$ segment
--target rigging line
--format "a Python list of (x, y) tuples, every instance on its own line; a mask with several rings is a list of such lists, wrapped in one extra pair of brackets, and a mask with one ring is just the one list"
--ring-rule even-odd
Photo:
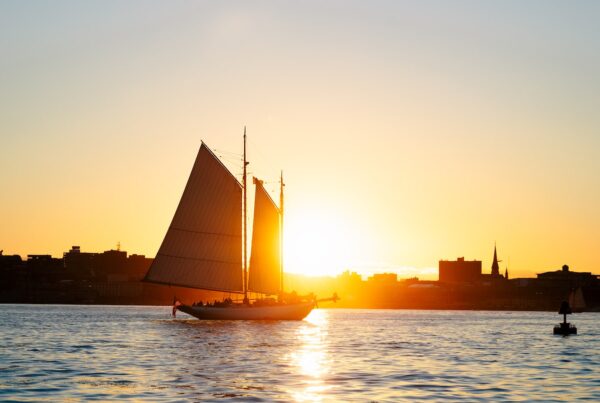
[(218, 155), (218, 157), (226, 161), (232, 165), (235, 165), (237, 169), (239, 167), (243, 164), (243, 161), (226, 157), (227, 156)]
[(243, 161), (243, 158), (236, 154), (230, 154), (224, 153), (217, 151), (215, 151), (215, 154), (220, 156), (220, 157), (238, 161)]
[[(262, 159), (266, 160), (266, 161), (270, 166), (274, 166), (272, 158), (269, 158), (265, 153), (261, 152), (257, 144), (251, 140), (248, 140), (248, 142), (252, 147), (253, 151), (256, 151)], [(271, 184), (279, 183), (278, 179), (274, 181), (268, 180), (270, 181), (263, 181), (264, 184)], [(276, 193), (276, 190), (272, 188), (268, 188), (271, 192)], [(254, 174), (253, 172), (249, 172), (249, 174)]]
[(172, 258), (187, 260), (202, 261), (208, 262), (225, 264), (236, 265), (236, 266), (240, 264), (240, 262), (234, 262), (211, 259), (199, 258), (181, 256), (162, 253), (160, 252), (156, 255), (158, 256), (159, 255)]
[(274, 161), (270, 158), (264, 153), (259, 149), (258, 144), (251, 140), (248, 140), (253, 149), (253, 151), (257, 152), (260, 156), (262, 158), (268, 162), (271, 166)]
[[(239, 177), (243, 177), (243, 173), (238, 173), (240, 174), (234, 174), (234, 176)], [(253, 175), (253, 172), (248, 170), (247, 173), (247, 175)]]
[(277, 166), (274, 163), (273, 159), (269, 157), (264, 153), (262, 152), (256, 143), (251, 140), (248, 140), (248, 142), (252, 148), (253, 152), (254, 152), (258, 153), (261, 158), (261, 160), (265, 161), (268, 165), (269, 166)]
[(244, 162), (242, 161), (244, 160), (240, 159), (225, 155), (217, 154), (219, 157), (225, 159), (229, 161), (235, 161), (240, 163), (240, 165)]
[(228, 237), (241, 238), (241, 235), (223, 233), (209, 232), (192, 230), (188, 229), (179, 228), (171, 226), (170, 225), (169, 229), (177, 230), (178, 231), (194, 233), (201, 234), (209, 235), (224, 236)]
[(223, 157), (224, 158), (236, 159), (235, 160), (243, 161), (243, 158), (241, 158), (237, 155), (233, 155), (225, 153), (222, 153), (217, 151), (216, 154)]
[(239, 156), (241, 159), (243, 156), (243, 154), (238, 153), (225, 150), (215, 149), (214, 150), (216, 153), (229, 154), (233, 156)]

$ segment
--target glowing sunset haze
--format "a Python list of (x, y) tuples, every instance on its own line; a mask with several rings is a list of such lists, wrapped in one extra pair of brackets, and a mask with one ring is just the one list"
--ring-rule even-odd
[(392, 270), (402, 276), (436, 280), (439, 259), (480, 259), (488, 273), (496, 241), (503, 271), (509, 263), (511, 277), (529, 276), (568, 264), (576, 271), (597, 271), (597, 254), (600, 247), (600, 74), (600, 32), (597, 27), (600, 3), (500, 2), (180, 2), (58, 2), (43, 3), (9, 2), (0, 3), (0, 119), (0, 248), (7, 254), (49, 253), (60, 255), (74, 244), (92, 252), (114, 248), (118, 241), (129, 252), (154, 256), (168, 227), (202, 140), (208, 144), (233, 173), (241, 174), (242, 132), (247, 125), (249, 173), (264, 179), (267, 190), (277, 199), (279, 171), (283, 168), (286, 186), (285, 271), (315, 275), (333, 275), (349, 269), (365, 274)]

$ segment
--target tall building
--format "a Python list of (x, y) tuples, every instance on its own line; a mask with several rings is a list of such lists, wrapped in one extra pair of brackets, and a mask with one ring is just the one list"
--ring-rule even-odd
[(470, 283), (479, 282), (482, 277), (482, 262), (477, 260), (467, 261), (463, 257), (459, 257), (456, 261), (439, 260), (439, 281), (449, 283)]

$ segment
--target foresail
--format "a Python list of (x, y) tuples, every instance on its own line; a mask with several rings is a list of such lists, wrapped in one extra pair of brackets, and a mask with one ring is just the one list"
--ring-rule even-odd
[(249, 291), (273, 295), (280, 291), (280, 233), (279, 210), (264, 188), (262, 182), (255, 178), (254, 182), (256, 186), (251, 255), (250, 259), (248, 287)]
[(202, 289), (235, 292), (242, 292), (242, 250), (241, 246), (242, 216), (242, 186), (205, 144), (202, 144), (178, 207), (160, 248), (144, 281)]

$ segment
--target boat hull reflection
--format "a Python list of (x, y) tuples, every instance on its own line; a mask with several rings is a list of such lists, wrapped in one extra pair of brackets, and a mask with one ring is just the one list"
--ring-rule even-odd
[(311, 301), (302, 303), (270, 306), (261, 306), (257, 307), (240, 305), (228, 307), (212, 307), (181, 305), (176, 308), (183, 312), (202, 320), (302, 320), (311, 312), (315, 303)]

